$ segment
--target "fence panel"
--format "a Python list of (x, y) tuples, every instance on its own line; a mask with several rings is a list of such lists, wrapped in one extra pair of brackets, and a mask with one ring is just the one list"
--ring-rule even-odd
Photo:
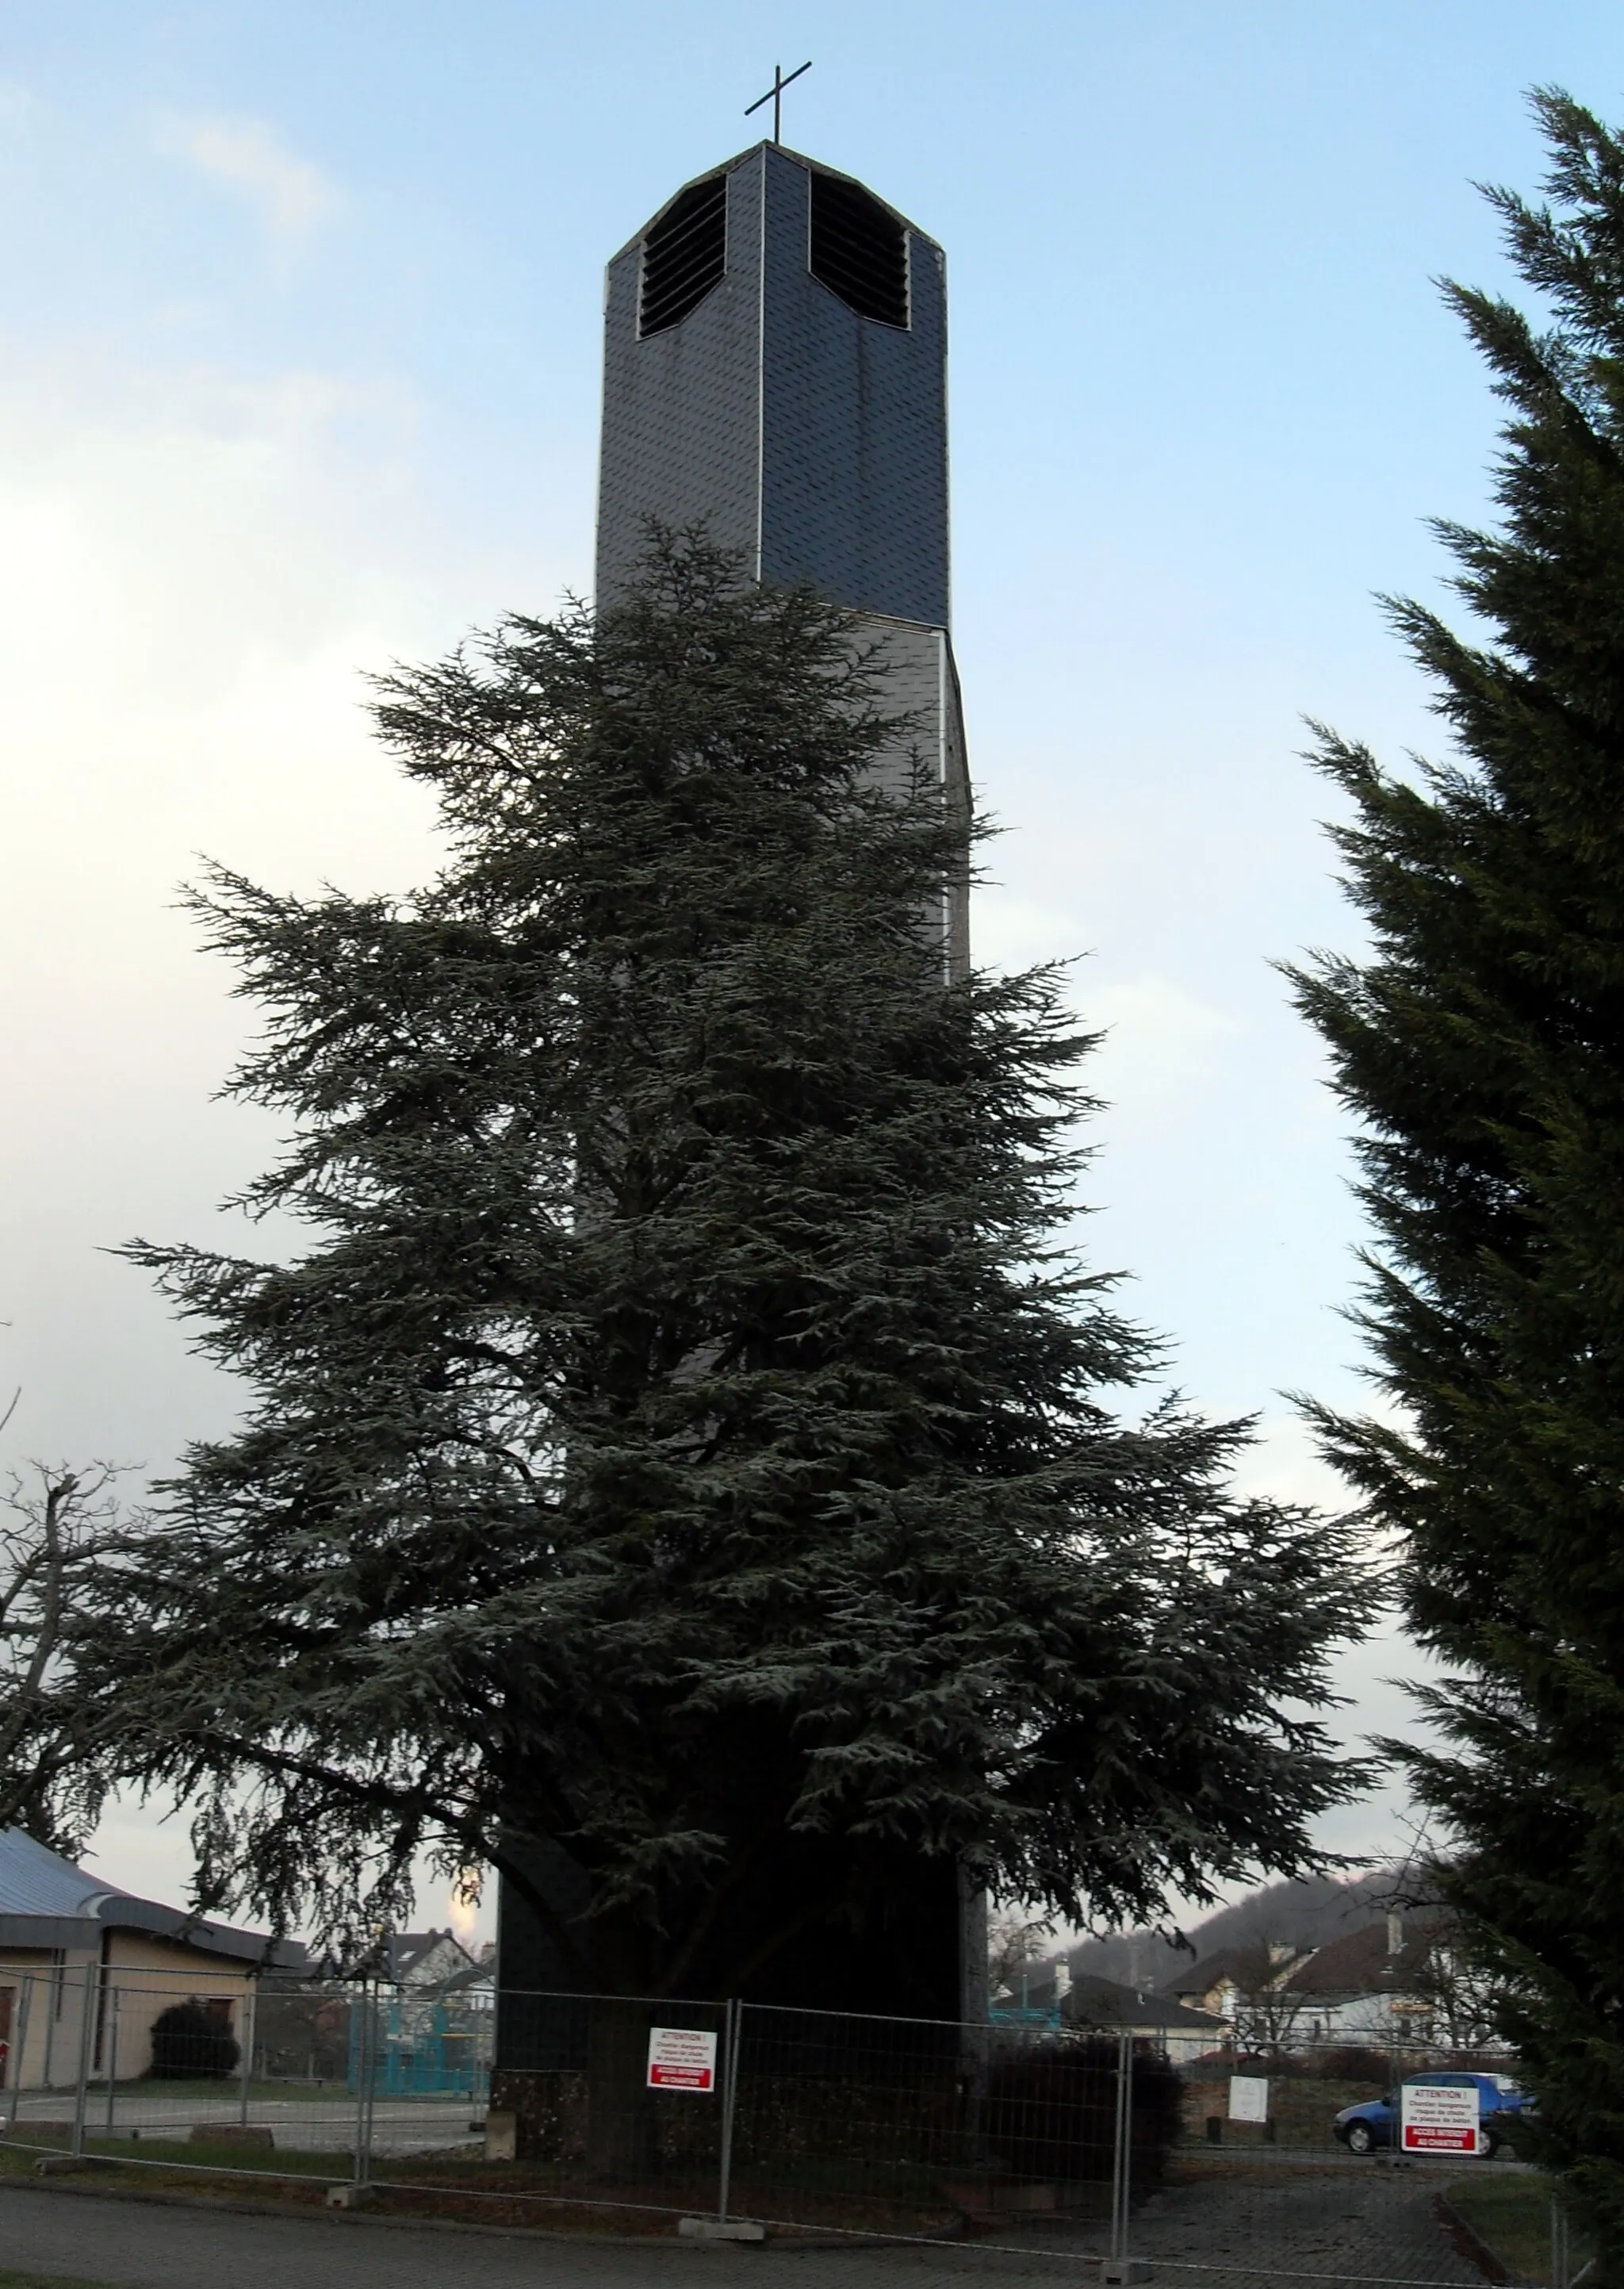
[(741, 2011), (730, 2195), (736, 2212), (781, 2225), (943, 2237), (1040, 2220), (1069, 2221), (1087, 2246), (1103, 2251), (1110, 2240), (1118, 2067), (1116, 2043), (988, 2026), (745, 2006)]
[(724, 2123), (733, 2012), (726, 2003), (505, 1991), (501, 1999), (502, 2050), (492, 2074), (485, 2153), (497, 2175), (487, 2183), (556, 2208), (583, 2205), (637, 2219), (720, 2214), (723, 2206)]
[(1134, 2189), (1132, 2255), (1166, 2282), (1334, 2283), (1479, 2284), (1486, 2278), (1550, 2279), (1547, 2262), (1528, 2262), (1550, 2239), (1548, 2182), (1516, 2157), (1500, 2099), (1477, 2087), (1461, 2102), (1484, 2114), (1485, 2152), (1404, 2153), (1399, 2145), (1397, 2095), (1406, 2080), (1449, 2081), (1463, 2091), (1475, 2077), (1507, 2078), (1508, 2062), (1421, 2054), (1384, 2054), (1282, 2039), (1260, 2054), (1217, 2054), (1180, 2064), (1177, 2128), (1156, 2190)]
[[(1092, 2278), (1188, 2284), (1461, 2285), (1501, 2276), (1576, 2289), (1589, 2255), (1509, 2136), (1494, 2156), (1399, 2152), (1382, 2099), (1418, 2076), (1505, 2077), (1508, 2062), (1411, 2053), (1394, 2057), (1289, 2042), (1171, 2062), (1158, 2045), (1118, 2032), (895, 2019), (721, 2002), (503, 1992), (467, 1983), (436, 1990), (361, 1980), (201, 1994), (190, 1978), (97, 1967), (20, 1973), (12, 1989), (0, 2082), (0, 2134), (13, 2154), (116, 2164), (143, 2173), (269, 2174), (312, 2201), (359, 2181), (394, 2204), (469, 2218), (649, 2230), (858, 2236), (1021, 2250), (1037, 2268), (1087, 2260)], [(1496, 2131), (1511, 2128), (1512, 2107), (1484, 2079)]]
[[(14, 2012), (15, 2037), (5, 2059), (0, 2118), (7, 2147), (45, 2158), (59, 2152), (149, 2172), (262, 2173), (322, 2183), (364, 2174), (363, 2094), (352, 2072), (306, 2078), (268, 2072), (253, 2038), (262, 2003), (241, 1974), (226, 1992), (210, 1992), (208, 1975), (131, 1971), (111, 1965), (28, 1974)], [(340, 2007), (352, 2011), (358, 1990), (346, 1990)], [(460, 2102), (465, 2133), (470, 2107)]]

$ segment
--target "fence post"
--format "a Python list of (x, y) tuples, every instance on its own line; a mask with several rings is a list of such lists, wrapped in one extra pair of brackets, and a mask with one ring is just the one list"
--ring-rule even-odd
[(31, 2000), (35, 1982), (32, 1974), (24, 1973), (20, 1982), (17, 2019), (7, 2067), (6, 2121), (8, 2134), (14, 2132), (19, 2117), (21, 2086), (25, 2070)]
[(42, 2071), (42, 2088), (49, 2091), (52, 2086), (53, 2049), (56, 2022), (59, 2013), (64, 1971), (60, 1958), (52, 1966), (48, 1996), (45, 2035)]
[(91, 2060), (93, 2016), (92, 2003), (92, 1966), (87, 1964), (84, 1969), (83, 1983), (79, 2053), (71, 2147), (71, 2153), (76, 2157), (83, 2155)]
[(357, 2055), (357, 2114), (354, 2181), (360, 2186), (369, 2181), (371, 2152), (376, 2040), (371, 1981), (362, 1977), (360, 2001), (362, 2021)]
[(736, 1998), (729, 1998), (725, 2005), (719, 2199), (719, 2223), (725, 2225), (728, 2218), (740, 2023), (742, 2006)]
[(118, 2042), (120, 1990), (115, 1986), (110, 1989), (110, 2028), (108, 2044), (107, 2085), (106, 2118), (106, 2130), (110, 2134), (115, 2127), (115, 2091)]
[(1569, 2289), (1570, 2268), (1568, 2219), (1559, 2194), (1552, 2193), (1550, 2212), (1550, 2268), (1551, 2289)]
[(1131, 2182), (1133, 2036), (1125, 2030), (1118, 2038), (1111, 2236), (1111, 2257), (1112, 2269), (1118, 2279), (1125, 2278), (1128, 2241), (1128, 2223)]
[(257, 1998), (257, 1990), (250, 1985), (243, 1997), (242, 2022), (243, 2032), (240, 2063), (239, 2125), (245, 2128), (248, 2125), (250, 2107), (250, 2086), (251, 2079)]

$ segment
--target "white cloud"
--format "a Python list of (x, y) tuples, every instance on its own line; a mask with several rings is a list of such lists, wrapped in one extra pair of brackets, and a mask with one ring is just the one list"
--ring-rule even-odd
[[(0, 1137), (0, 1407), (20, 1385), (21, 1401), (0, 1443), (0, 1477), (28, 1456), (107, 1456), (131, 1466), (128, 1498), (190, 1438), (226, 1430), (239, 1395), (199, 1359), (144, 1277), (107, 1252), (136, 1232), (253, 1249), (265, 1240), (212, 1207), (271, 1159), (278, 1124), (268, 1113), (209, 1101), (256, 1022), (173, 899), (204, 849), (278, 888), (398, 889), (431, 873), (439, 852), (426, 792), (404, 779), (370, 735), (362, 670), (437, 653), (513, 594), (556, 595), (578, 566), (534, 548), (517, 559), (431, 513), (421, 481), (417, 403), (409, 390), (305, 370), (241, 381), (193, 368), (145, 371), (129, 358), (0, 336), (0, 1066), (7, 1092)], [(112, 1806), (96, 1845), (108, 1877), (157, 1898), (180, 1899), (189, 1864), (184, 1819), (160, 1825), (158, 1806)], [(425, 1904), (442, 1922), (443, 1878), (426, 1879)]]
[[(1193, 1104), (1220, 1083), (1228, 1057), (1251, 1030), (1250, 1017), (1220, 1006), (1177, 978), (1158, 971), (1113, 972), (1095, 953), (1076, 962), (1062, 992), (1083, 1028), (1102, 1035), (1099, 1049), (1080, 1073), (1082, 1085), (1109, 1105), (1111, 1141), (1171, 1129), (1187, 1119)], [(1079, 953), (1076, 913), (993, 881), (977, 890), (973, 909), (972, 945), (975, 961), (995, 971), (1014, 969)]]
[(1217, 1076), (1226, 1048), (1247, 1032), (1242, 1018), (1205, 1001), (1173, 979), (1151, 973), (1131, 978), (1103, 980), (1079, 997), (1084, 1023), (1104, 1031), (1100, 1050), (1083, 1078), (1111, 1107), (1113, 1141), (1120, 1141), (1130, 1131), (1161, 1129), (1171, 1120), (1184, 1118), (1191, 1103)]
[(555, 593), (563, 569), (482, 563), (413, 515), (410, 414), (387, 391), (359, 395), (321, 375), (284, 376), (255, 388), (172, 376), (160, 395), (128, 386), (75, 392), (56, 363), (26, 380), (16, 358), (0, 391), (0, 520), (15, 542), (0, 564), (0, 739), (10, 765), (0, 786), (0, 969), (14, 986), (0, 1008), (8, 1115), (0, 1133), (0, 1386), (24, 1392), (0, 1456), (91, 1453), (162, 1469), (187, 1434), (218, 1428), (228, 1397), (195, 1360), (140, 1277), (101, 1252), (138, 1231), (213, 1238), (212, 1203), (263, 1163), (272, 1146), (269, 1118), (209, 1101), (253, 1022), (173, 901), (204, 849), (261, 879), (308, 892), (329, 878), (370, 891), (418, 881), (435, 863), (426, 794), (403, 780), (368, 733), (362, 669), (439, 650), (510, 588)]
[(168, 121), (159, 133), (160, 148), (169, 155), (183, 158), (246, 198), (262, 222), (273, 258), (284, 264), (338, 203), (338, 188), (318, 167), (288, 151), (267, 124), (253, 120), (206, 118)]
[(1349, 1510), (1357, 1498), (1346, 1480), (1319, 1455), (1313, 1429), (1301, 1416), (1269, 1411), (1259, 1416), (1255, 1443), (1243, 1452), (1235, 1472), (1236, 1489), (1242, 1495), (1318, 1507), (1333, 1513)]
[[(195, 1863), (190, 1839), (191, 1814), (163, 1792), (147, 1799), (114, 1796), (81, 1860), (98, 1876), (140, 1896), (177, 1907), (188, 1905)], [(418, 1902), (413, 1926), (448, 1926), (474, 1953), (496, 1934), (497, 1882), (488, 1876), (478, 1902), (465, 1901), (424, 1856), (414, 1870)], [(263, 1923), (246, 1910), (227, 1912), (222, 1918), (255, 1930)]]

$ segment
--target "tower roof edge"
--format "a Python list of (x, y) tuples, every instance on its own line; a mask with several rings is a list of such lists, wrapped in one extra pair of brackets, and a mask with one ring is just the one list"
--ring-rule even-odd
[(680, 185), (629, 238), (608, 259), (609, 267), (637, 248), (666, 211), (695, 185), (737, 170), (760, 155), (773, 152), (792, 164), (860, 187), (910, 233), (935, 247), (940, 243), (905, 213), (883, 197), (861, 178), (792, 148), (764, 139), (731, 156), (703, 170)]

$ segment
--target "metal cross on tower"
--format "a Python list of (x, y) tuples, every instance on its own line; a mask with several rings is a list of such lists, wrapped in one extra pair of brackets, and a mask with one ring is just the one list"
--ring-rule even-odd
[(782, 73), (781, 67), (776, 63), (774, 85), (746, 109), (744, 116), (749, 116), (770, 100), (773, 105), (773, 141), (775, 145), (781, 143), (781, 100), (784, 89), (811, 68), (811, 59), (785, 77)]

